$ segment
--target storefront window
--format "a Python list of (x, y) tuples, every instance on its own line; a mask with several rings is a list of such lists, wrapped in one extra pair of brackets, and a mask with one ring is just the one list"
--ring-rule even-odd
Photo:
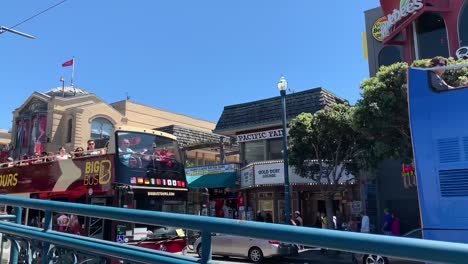
[(449, 57), (449, 52), (446, 26), (443, 18), (439, 14), (435, 13), (424, 13), (417, 21), (417, 38), (418, 44), (419, 58), (422, 59), (431, 58), (437, 56)]
[(468, 31), (466, 30), (468, 27), (468, 3), (466, 0), (464, 6), (462, 9), (459, 20), (459, 25), (458, 30), (459, 28), (460, 45), (461, 47), (466, 46), (468, 46)]
[(245, 154), (244, 159), (246, 162), (246, 164), (253, 162), (260, 161), (264, 161), (265, 159), (265, 141), (255, 141), (251, 142), (246, 142), (244, 146), (245, 150), (244, 152)]
[(282, 159), (282, 139), (273, 139), (268, 141), (268, 158), (269, 160)]
[(400, 51), (397, 47), (393, 46), (385, 46), (379, 53), (378, 59), (379, 67), (382, 66), (388, 66), (398, 62), (402, 61)]

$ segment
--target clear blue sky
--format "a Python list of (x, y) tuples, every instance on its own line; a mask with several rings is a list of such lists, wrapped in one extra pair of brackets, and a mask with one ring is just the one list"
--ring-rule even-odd
[[(34, 40), (8, 33), (0, 34), (0, 87), (1, 91), (0, 108), (0, 128), (11, 129), (12, 111), (19, 106), (35, 91), (44, 92), (61, 85), (59, 80), (62, 75), (70, 82), (71, 67), (62, 68), (61, 64), (75, 56), (75, 86), (93, 92), (108, 103), (123, 100), (127, 91), (132, 101), (183, 114), (216, 122), (221, 114), (224, 106), (271, 97), (279, 95), (276, 84), (281, 74), (285, 75), (292, 90), (300, 91), (321, 86), (354, 103), (360, 96), (359, 84), (368, 76), (367, 61), (363, 58), (362, 33), (365, 29), (364, 20), (364, 11), (379, 5), (379, 0), (350, 1), (340, 0), (234, 0), (229, 1), (211, 0), (192, 1), (166, 0), (113, 1), (109, 0), (69, 0), (55, 8), (19, 26), (14, 29), (36, 36)], [(59, 2), (59, 0), (3, 0), (0, 12), (0, 26), (11, 26)]]

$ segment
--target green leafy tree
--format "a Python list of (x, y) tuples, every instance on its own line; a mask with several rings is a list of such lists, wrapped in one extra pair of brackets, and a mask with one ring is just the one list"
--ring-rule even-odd
[(186, 159), (185, 162), (185, 167), (188, 168), (195, 167), (195, 163), (193, 161)]
[(327, 221), (330, 228), (332, 224), (333, 210), (333, 201), (335, 194), (343, 190), (344, 186), (338, 183), (345, 183), (352, 180), (348, 173), (354, 168), (352, 161), (358, 154), (359, 149), (358, 144), (360, 135), (354, 131), (352, 124), (352, 114), (353, 110), (350, 106), (342, 104), (336, 104), (328, 108), (317, 112), (313, 114), (307, 113), (302, 113), (290, 122), (289, 159), (290, 164), (295, 167), (296, 173), (303, 177), (311, 179), (320, 186), (321, 193), (325, 200)]
[[(376, 168), (377, 164), (385, 159), (397, 159), (407, 164), (412, 162), (413, 158), (411, 137), (409, 125), (409, 120), (407, 100), (407, 76), (408, 64), (404, 63), (396, 63), (396, 64), (381, 67), (376, 76), (366, 80), (361, 84), (362, 94), (362, 98), (357, 103), (354, 110), (354, 128), (364, 135), (368, 139), (365, 144), (361, 145), (362, 151), (367, 155), (361, 155), (360, 164), (367, 168)], [(456, 86), (466, 86), (468, 83), (468, 68), (460, 68), (462, 69), (449, 70), (444, 74), (444, 78), (449, 85)], [(412, 66), (417, 67), (429, 67), (430, 60), (426, 59), (413, 62)], [(463, 64), (468, 61), (455, 61), (450, 58), (447, 64)]]

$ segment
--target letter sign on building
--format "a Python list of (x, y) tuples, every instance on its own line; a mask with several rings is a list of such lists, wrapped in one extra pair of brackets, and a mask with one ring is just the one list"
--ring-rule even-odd
[(386, 15), (387, 21), (381, 24), (381, 31), (382, 39), (384, 39), (391, 34), (395, 30), (394, 26), (400, 21), (405, 19), (410, 16), (417, 11), (423, 8), (424, 4), (423, 5), (423, 0), (400, 0), (400, 9), (395, 9), (390, 13)]
[(242, 142), (255, 141), (273, 138), (279, 138), (283, 136), (283, 134), (282, 129), (274, 129), (276, 130), (263, 131), (237, 135), (237, 140), (239, 143)]

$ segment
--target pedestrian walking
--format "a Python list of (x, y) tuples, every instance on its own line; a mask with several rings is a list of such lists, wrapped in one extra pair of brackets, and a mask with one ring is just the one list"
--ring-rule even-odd
[(391, 229), (392, 235), (396, 236), (400, 236), (401, 235), (400, 230), (400, 221), (398, 217), (393, 213), (392, 214), (392, 224)]
[(294, 216), (294, 220), (296, 225), (299, 226), (303, 226), (303, 220), (299, 211), (295, 211)]
[(384, 211), (384, 222), (382, 228), (382, 230), (383, 234), (388, 235), (392, 235), (392, 227), (393, 219), (390, 210), (387, 208), (385, 208)]
[(362, 211), (361, 214), (361, 233), (370, 233), (370, 220), (365, 211)]
[(273, 221), (272, 214), (269, 212), (267, 212), (265, 218), (265, 222), (269, 223), (273, 223)]
[(261, 211), (257, 211), (256, 221), (259, 222), (265, 222), (265, 220)]
[[(354, 232), (358, 232), (358, 224), (355, 217), (352, 216), (347, 224), (347, 231)], [(351, 260), (353, 264), (357, 264), (358, 262), (358, 261), (354, 253), (351, 253)]]

